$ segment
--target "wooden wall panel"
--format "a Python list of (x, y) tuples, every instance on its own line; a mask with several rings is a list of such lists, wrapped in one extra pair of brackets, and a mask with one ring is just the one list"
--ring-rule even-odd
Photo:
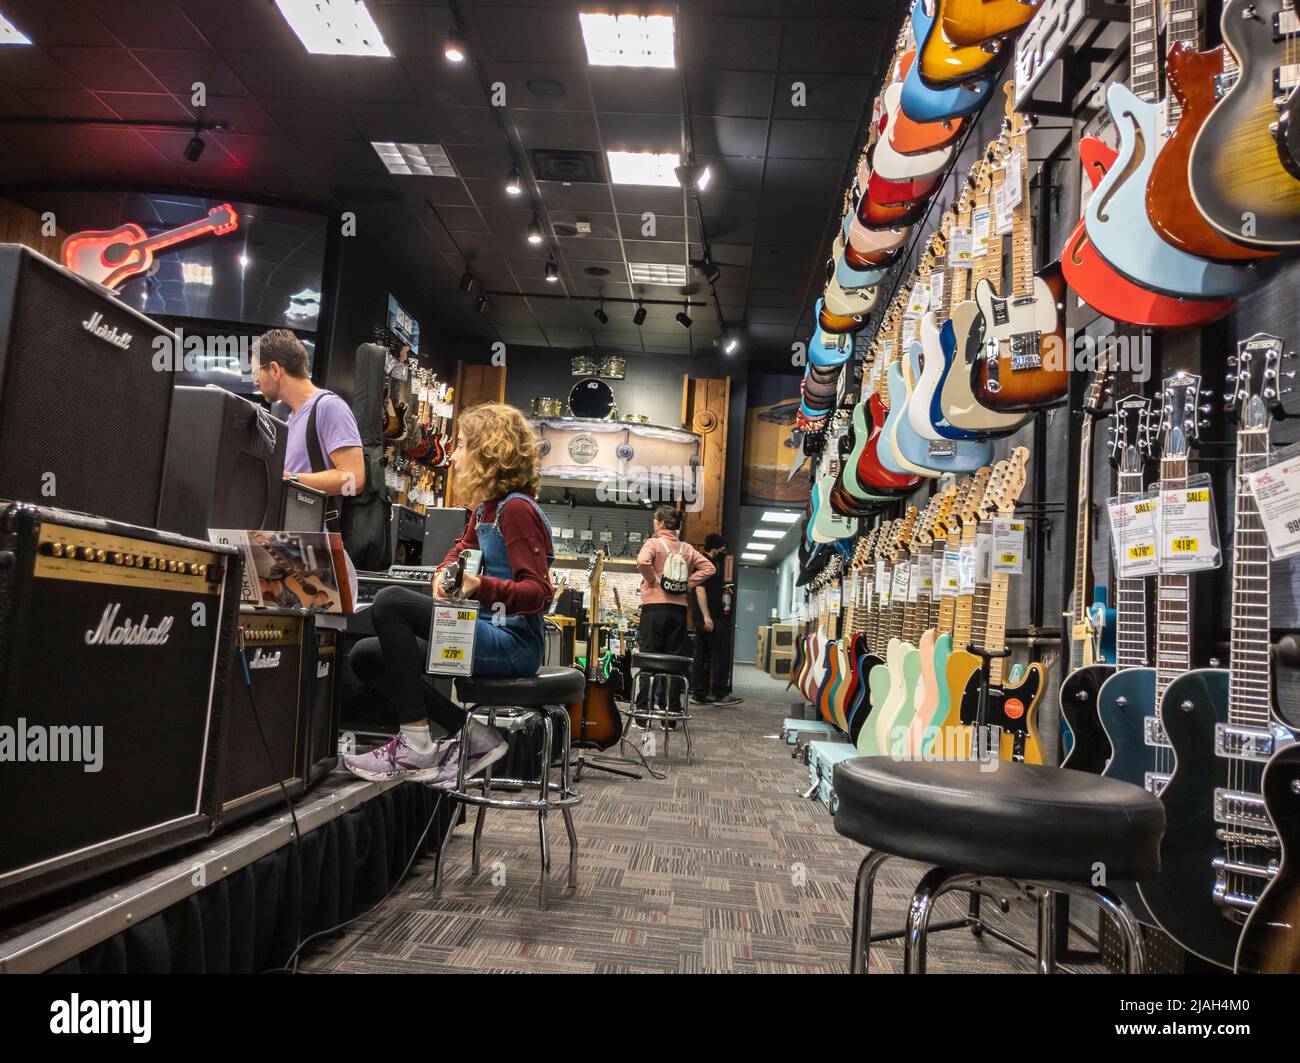
[[(506, 377), (505, 366), (470, 364), (461, 361), (457, 363), (452, 430), (454, 434), (457, 419), (461, 411), (483, 404), (504, 402)], [(456, 498), (455, 472), (453, 464), (452, 474), (448, 479), (446, 506), (467, 505), (465, 501)]]
[(56, 228), (55, 233), (49, 236), (43, 236), (41, 216), (28, 208), (5, 199), (0, 199), (0, 242), (21, 244), (33, 249), (56, 262), (60, 262), (62, 244), (67, 234), (62, 229)]
[(731, 378), (715, 379), (700, 379), (687, 377), (684, 383), (683, 402), (683, 426), (702, 435), (701, 501), (695, 513), (688, 506), (682, 537), (699, 548), (708, 533), (722, 531), (727, 459), (727, 436)]

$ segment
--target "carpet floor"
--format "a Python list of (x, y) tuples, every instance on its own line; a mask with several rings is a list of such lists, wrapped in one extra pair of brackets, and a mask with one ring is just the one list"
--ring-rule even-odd
[[(694, 764), (685, 764), (683, 740), (674, 733), (667, 756), (651, 760), (666, 778), (633, 780), (588, 771), (578, 788), (585, 797), (574, 813), (580, 845), (577, 890), (567, 888), (568, 847), (561, 816), (551, 816), (550, 911), (536, 907), (538, 864), (536, 818), (524, 812), (488, 811), (482, 843), (480, 875), (470, 877), (470, 824), (459, 827), (446, 848), (441, 896), (432, 894), (432, 858), (419, 861), (395, 894), (367, 916), (304, 955), (302, 969), (319, 972), (838, 973), (847, 972), (854, 878), (863, 850), (835, 833), (831, 818), (817, 801), (800, 796), (808, 786), (807, 768), (780, 738), (781, 719), (789, 715), (790, 692), (751, 665), (736, 665), (736, 692), (745, 702), (735, 707), (693, 706)], [(1034, 960), (999, 942), (957, 929), (932, 936), (927, 959), (932, 972), (1025, 972), (1034, 970)], [(874, 930), (901, 930), (908, 900), (923, 868), (904, 861), (889, 861), (878, 875)], [(1034, 906), (1018, 897), (1004, 916), (986, 901), (984, 914), (1023, 943), (1034, 941)], [(887, 940), (872, 947), (872, 971), (898, 972), (902, 969), (901, 942)], [(938, 903), (935, 921), (960, 916), (965, 897), (948, 896)]]

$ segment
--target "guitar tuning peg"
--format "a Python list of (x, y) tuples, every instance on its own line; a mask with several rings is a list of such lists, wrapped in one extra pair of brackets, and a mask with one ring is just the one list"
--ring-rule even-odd
[(1229, 355), (1226, 360), (1226, 363), (1231, 366), (1235, 366), (1238, 362), (1237, 355)]
[(1287, 351), (1282, 356), (1283, 360), (1294, 360), (1296, 357), (1296, 351)]
[(1199, 408), (1200, 412), (1207, 414), (1212, 412), (1213, 406), (1209, 401), (1200, 405)]
[(1234, 371), (1225, 374), (1224, 379), (1226, 383), (1235, 383), (1238, 374)]

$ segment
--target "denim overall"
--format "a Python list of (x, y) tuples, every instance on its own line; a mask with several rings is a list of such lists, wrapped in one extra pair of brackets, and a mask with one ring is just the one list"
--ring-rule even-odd
[[(507, 616), (481, 610), (477, 623), (472, 671), (477, 676), (516, 677), (534, 675), (542, 665), (544, 649), (543, 618), (541, 614)], [(524, 494), (511, 493), (498, 503), (495, 522), (476, 524), (478, 544), (483, 556), (481, 574), (498, 579), (510, 580), (513, 574), (504, 540), (497, 523), (505, 505), (515, 498), (520, 498), (537, 509), (549, 534), (551, 529), (546, 516), (531, 498)], [(481, 504), (474, 515), (481, 519), (483, 508)], [(553, 555), (547, 555), (547, 564), (551, 563)]]

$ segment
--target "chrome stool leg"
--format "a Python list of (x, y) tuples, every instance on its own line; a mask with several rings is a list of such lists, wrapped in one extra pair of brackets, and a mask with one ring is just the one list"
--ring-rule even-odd
[(475, 826), (472, 837), (471, 864), (471, 877), (477, 877), (480, 872), (480, 842), (485, 823), (486, 807), (481, 805), (477, 809)]
[(851, 941), (850, 974), (866, 974), (869, 970), (869, 954), (874, 886), (874, 881), (879, 868), (890, 855), (880, 851), (872, 850), (864, 857), (856, 877), (854, 907)]
[(979, 876), (952, 871), (946, 868), (936, 867), (927, 872), (918, 884), (909, 905), (904, 941), (904, 968), (906, 974), (924, 974), (926, 966), (926, 947), (929, 922), (935, 902), (942, 894), (969, 882), (977, 880)]
[[(561, 722), (561, 731), (563, 746), (561, 773), (561, 796), (567, 796), (570, 789), (570, 761), (571, 723), (566, 709), (560, 707), (557, 712)], [(562, 809), (569, 845), (569, 887), (577, 889), (578, 841), (571, 809), (566, 805)]]
[(1041, 888), (1037, 900), (1037, 952), (1038, 974), (1056, 974), (1056, 903), (1053, 891)]
[[(553, 751), (554, 727), (549, 713), (544, 707), (540, 714), (542, 718), (543, 734), (542, 765), (540, 773), (539, 800), (546, 803), (550, 798), (550, 774)], [(546, 818), (548, 810), (543, 807), (538, 811), (539, 823), (539, 840), (541, 867), (539, 890), (539, 909), (544, 911), (548, 908), (547, 897), (550, 864), (550, 852)]]

